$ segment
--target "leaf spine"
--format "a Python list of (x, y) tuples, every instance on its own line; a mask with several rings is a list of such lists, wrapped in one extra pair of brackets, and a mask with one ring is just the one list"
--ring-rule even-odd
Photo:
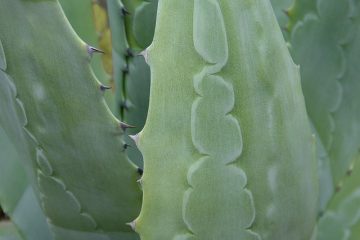
[(103, 54), (105, 53), (104, 51), (89, 45), (87, 45), (87, 51), (90, 56), (91, 57), (92, 57), (94, 53), (99, 53)]

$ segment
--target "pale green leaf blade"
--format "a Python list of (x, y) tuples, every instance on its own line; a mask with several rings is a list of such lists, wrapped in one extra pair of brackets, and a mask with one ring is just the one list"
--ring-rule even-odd
[[(302, 83), (308, 114), (321, 143), (319, 143), (324, 149), (322, 156), (319, 160), (321, 179), (329, 179), (330, 181), (323, 181), (321, 188), (321, 197), (320, 208), (324, 210), (336, 188), (340, 187), (342, 179), (348, 170), (356, 153), (360, 147), (360, 108), (358, 108), (360, 84), (358, 80), (359, 70), (357, 66), (360, 61), (359, 55), (360, 51), (359, 36), (359, 15), (360, 9), (358, 1), (349, 0), (345, 1), (319, 1), (297, 0), (290, 12), (291, 37), (290, 41), (292, 55), (296, 63), (300, 64)], [(332, 183), (332, 191), (329, 191), (328, 183)]]
[(20, 235), (15, 227), (12, 223), (7, 221), (8, 222), (0, 222), (0, 240), (23, 240), (23, 239)]
[(110, 112), (104, 101), (100, 83), (94, 78), (89, 65), (90, 59), (87, 46), (74, 33), (63, 14), (57, 1), (17, 1), (1, 2), (0, 17), (7, 21), (0, 21), (0, 36), (7, 61), (7, 69), (1, 69), (1, 111), (6, 113), (0, 119), (8, 134), (14, 142), (18, 142), (17, 149), (23, 157), (30, 158), (32, 162), (26, 162), (31, 168), (31, 178), (40, 193), (41, 204), (49, 220), (53, 225), (73, 231), (79, 231), (109, 235), (124, 233), (128, 233), (136, 240), (136, 235), (131, 233), (131, 228), (125, 224), (138, 214), (141, 197), (141, 193), (136, 180), (140, 177), (137, 168), (126, 157), (123, 151), (125, 145), (121, 138), (124, 133), (124, 127)]
[[(97, 32), (96, 32), (92, 7), (92, 0), (83, 0), (79, 1), (69, 0), (60, 0), (61, 5), (66, 15), (72, 26), (76, 32), (86, 43), (103, 51), (106, 49), (102, 49), (98, 42)], [(102, 54), (94, 54), (91, 63), (92, 68), (95, 74), (100, 81), (106, 86), (112, 86), (113, 82), (112, 78), (105, 72), (102, 62)], [(116, 113), (114, 95), (111, 91), (107, 91), (110, 92), (105, 95), (105, 97), (108, 105), (112, 112)]]
[(360, 176), (360, 154), (356, 159), (355, 163), (355, 167), (352, 171), (351, 175), (344, 181), (343, 186), (341, 192), (337, 193), (330, 203), (326, 211), (323, 216), (319, 219), (318, 234), (318, 240), (337, 240), (339, 239), (344, 240), (357, 239), (354, 237), (358, 235), (358, 227), (360, 223)]
[(154, 40), (147, 53), (152, 75), (149, 114), (144, 129), (140, 132), (139, 146), (144, 156), (145, 167), (142, 182), (144, 198), (141, 214), (134, 224), (136, 230), (144, 240), (222, 239), (231, 240), (239, 236), (243, 239), (309, 239), (313, 234), (317, 212), (318, 185), (317, 170), (313, 144), (301, 90), (298, 68), (293, 64), (270, 5), (268, 1), (218, 1), (214, 0), (194, 1), (159, 0), (157, 24)]
[(23, 164), (13, 145), (7, 137), (0, 126), (0, 148), (2, 149), (0, 157), (0, 204), (20, 233), (28, 240), (48, 240), (53, 239), (44, 215), (40, 207), (31, 184), (28, 180)]

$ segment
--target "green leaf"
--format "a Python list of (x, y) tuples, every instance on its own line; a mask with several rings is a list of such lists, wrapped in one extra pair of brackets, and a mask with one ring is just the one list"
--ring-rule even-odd
[(277, 19), (281, 28), (286, 28), (288, 22), (288, 18), (287, 14), (289, 14), (288, 11), (291, 5), (294, 1), (295, 0), (271, 0), (272, 6), (277, 17)]
[(355, 169), (353, 169), (352, 174), (344, 182), (342, 187), (341, 192), (337, 193), (330, 203), (326, 211), (319, 221), (318, 232), (318, 240), (345, 240), (356, 239), (355, 236), (358, 236), (358, 227), (360, 223), (360, 176), (360, 155), (358, 155), (356, 161)]
[(320, 158), (321, 200), (320, 204), (321, 210), (325, 209), (335, 190), (339, 186), (360, 146), (360, 108), (358, 107), (360, 86), (358, 79), (359, 70), (357, 66), (360, 62), (360, 27), (360, 4), (356, 1), (351, 0), (341, 1), (332, 0), (328, 1), (320, 0), (315, 1), (297, 0), (294, 6), (290, 11), (291, 39), (291, 52), (295, 62), (301, 65), (302, 86), (304, 93), (307, 110), (311, 121), (318, 136), (319, 146), (323, 149)]
[(23, 239), (18, 232), (15, 227), (12, 223), (7, 221), (5, 222), (1, 221), (3, 222), (0, 222), (0, 240), (21, 240)]
[(12, 143), (10, 142), (2, 128), (0, 128), (0, 146), (2, 150), (0, 157), (0, 204), (20, 233), (28, 240), (47, 240), (52, 239), (47, 222), (35, 196), (34, 191), (26, 175), (26, 173), (21, 161)]
[(208, 0), (185, 1), (161, 0), (158, 7), (158, 16), (154, 40), (147, 53), (152, 75), (149, 114), (144, 128), (139, 135), (139, 147), (144, 157), (145, 168), (142, 183), (144, 194), (142, 211), (133, 224), (143, 240), (223, 239), (227, 240), (240, 239), (310, 239), (316, 222), (318, 191), (316, 162), (313, 143), (302, 94), (298, 69), (292, 61), (269, 2), (264, 0), (248, 1), (230, 0), (226, 1)]
[(351, 234), (349, 240), (358, 240), (360, 237), (360, 222), (356, 224), (352, 227), (351, 232)]
[(87, 46), (71, 29), (57, 1), (26, 1), (17, 0), (0, 2), (0, 35), (8, 68), (0, 70), (1, 112), (0, 123), (14, 143), (22, 159), (30, 159), (26, 163), (34, 187), (39, 193), (41, 205), (58, 239), (70, 239), (74, 232), (88, 236), (90, 240), (95, 235), (101, 235), (107, 238), (113, 238), (113, 235), (128, 235), (132, 239), (138, 238), (126, 224), (138, 214), (141, 197), (141, 192), (136, 181), (139, 177), (137, 167), (128, 160), (123, 152), (125, 144), (122, 139), (124, 132), (124, 126), (110, 112), (104, 100), (101, 85), (94, 77), (89, 65), (90, 59)]
[[(108, 0), (107, 3), (109, 18), (112, 34), (113, 50), (113, 59), (115, 86), (117, 96), (116, 99), (121, 119), (135, 126), (135, 129), (129, 129), (129, 134), (134, 134), (143, 128), (147, 116), (150, 87), (150, 71), (149, 67), (141, 56), (136, 56), (151, 44), (154, 30), (157, 4), (157, 0), (147, 1), (130, 1)], [(129, 158), (138, 164), (142, 166), (142, 156), (136, 148), (132, 147), (127, 150)], [(133, 142), (127, 138), (127, 143), (133, 146)]]
[[(97, 33), (95, 28), (95, 24), (93, 19), (92, 0), (83, 0), (79, 1), (69, 0), (60, 0), (61, 5), (66, 15), (72, 26), (78, 35), (88, 44), (95, 47), (99, 47), (103, 51), (107, 50), (102, 48), (103, 46), (99, 42), (97, 37)], [(105, 54), (94, 54), (91, 63), (92, 68), (94, 72), (97, 77), (104, 85), (109, 86), (113, 86), (113, 81), (111, 77), (105, 72), (102, 62), (103, 55), (109, 55), (106, 51)], [(110, 108), (115, 114), (116, 110), (115, 105), (114, 94), (106, 94), (105, 97)], [(111, 58), (111, 52), (110, 55)]]

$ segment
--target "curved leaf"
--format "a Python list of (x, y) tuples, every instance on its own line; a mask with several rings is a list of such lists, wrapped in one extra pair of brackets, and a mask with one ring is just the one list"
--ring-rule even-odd
[(17, 231), (14, 225), (10, 222), (0, 222), (0, 240), (21, 240), (23, 239)]
[(320, 170), (322, 182), (321, 192), (321, 209), (324, 210), (335, 190), (339, 186), (360, 146), (360, 108), (358, 107), (360, 86), (358, 79), (359, 70), (357, 66), (360, 61), (359, 55), (360, 51), (359, 34), (359, 16), (360, 10), (358, 1), (349, 0), (343, 1), (333, 0), (329, 1), (319, 0), (315, 1), (297, 0), (290, 12), (291, 39), (291, 52), (295, 62), (301, 65), (302, 86), (304, 93), (308, 113), (318, 137), (319, 143), (324, 150), (320, 154)]
[[(107, 5), (111, 29), (113, 48), (113, 57), (114, 75), (117, 95), (116, 100), (121, 119), (137, 127), (129, 130), (129, 134), (134, 134), (140, 130), (144, 125), (148, 109), (150, 82), (150, 70), (143, 58), (137, 55), (145, 49), (152, 41), (155, 22), (157, 4), (157, 0), (145, 1), (132, 1), (107, 0)], [(139, 151), (135, 148), (130, 148), (126, 151), (131, 159), (138, 164), (142, 164), (142, 157)], [(127, 139), (128, 144), (133, 145), (132, 141)]]
[(25, 170), (13, 145), (9, 140), (0, 126), (0, 146), (1, 150), (0, 161), (0, 204), (4, 210), (11, 219), (13, 223), (17, 227), (19, 232), (28, 240), (48, 240), (52, 238), (49, 228), (44, 215), (39, 205), (30, 182), (28, 180)]
[(143, 240), (232, 239), (311, 239), (316, 221), (318, 192), (316, 163), (313, 144), (301, 89), (298, 68), (293, 64), (268, 0), (245, 1), (231, 0), (226, 1), (210, 0), (185, 1), (160, 0), (154, 40), (147, 53), (152, 75), (149, 114), (144, 128), (138, 136), (139, 147), (144, 156), (145, 170), (141, 181), (144, 192), (142, 211), (133, 224)]
[[(95, 47), (99, 46), (99, 50), (104, 51), (104, 54), (98, 55), (94, 55), (92, 59), (91, 64), (93, 70), (98, 79), (106, 86), (114, 86), (113, 79), (105, 71), (106, 65), (103, 66), (102, 59), (109, 57), (111, 58), (111, 51), (110, 53), (104, 48), (104, 44), (97, 39), (97, 33), (93, 19), (92, 0), (83, 0), (79, 1), (69, 0), (60, 0), (61, 5), (66, 15), (72, 26), (78, 35), (88, 44)], [(114, 94), (106, 94), (105, 98), (109, 107), (114, 113), (116, 112), (115, 105)]]
[(323, 216), (319, 219), (318, 234), (318, 240), (345, 240), (356, 239), (355, 236), (358, 235), (358, 227), (360, 223), (360, 176), (360, 154), (356, 160), (356, 165), (351, 175), (343, 184), (343, 189), (332, 200)]
[[(112, 238), (112, 235), (128, 235), (132, 239), (137, 239), (126, 224), (138, 213), (141, 195), (140, 190), (136, 182), (139, 176), (137, 169), (124, 155), (124, 143), (121, 138), (124, 134), (126, 126), (113, 117), (105, 103), (101, 84), (94, 78), (89, 65), (89, 48), (75, 34), (66, 20), (57, 1), (26, 1), (17, 0), (0, 2), (0, 36), (7, 65), (0, 70), (1, 111), (0, 122), (15, 145), (22, 158), (31, 160), (26, 162), (44, 211), (58, 239), (70, 239), (74, 232), (87, 235), (90, 239), (99, 234), (107, 238)], [(63, 234), (68, 230), (69, 237)]]
[(281, 28), (286, 28), (288, 21), (288, 16), (287, 16), (289, 8), (294, 1), (295, 0), (271, 0), (272, 6), (277, 17), (277, 19)]

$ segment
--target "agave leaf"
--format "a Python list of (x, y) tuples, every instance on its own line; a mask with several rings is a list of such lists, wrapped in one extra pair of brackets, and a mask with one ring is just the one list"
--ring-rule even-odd
[[(111, 34), (108, 17), (107, 10), (106, 0), (96, 0), (92, 2), (92, 7), (94, 23), (96, 31), (98, 36), (99, 46), (104, 53), (102, 56), (102, 63), (106, 72), (111, 78), (112, 83), (111, 84), (113, 91), (116, 91), (114, 84), (114, 81), (112, 77), (113, 73), (112, 56), (112, 49)], [(116, 114), (118, 113), (118, 109), (116, 109)]]
[(7, 221), (1, 221), (0, 224), (0, 240), (23, 240), (23, 239), (20, 235), (15, 227), (11, 222)]
[(277, 17), (278, 22), (281, 28), (284, 29), (286, 28), (288, 22), (288, 18), (287, 16), (288, 12), (287, 12), (294, 0), (271, 0), (272, 6)]
[[(357, 80), (358, 70), (356, 66), (360, 60), (358, 57), (360, 49), (358, 36), (359, 28), (359, 3), (351, 0), (345, 1), (321, 1), (297, 0), (288, 11), (290, 19), (288, 26), (291, 31), (291, 51), (296, 63), (301, 65), (302, 84), (309, 117), (312, 122), (317, 139), (321, 189), (320, 206), (323, 211), (337, 188), (341, 186), (342, 179), (352, 163), (352, 159), (360, 145), (359, 139), (360, 125), (360, 111), (357, 105), (360, 86)], [(280, 1), (272, 0), (275, 7), (279, 5)]]
[(359, 231), (358, 227), (360, 224), (360, 177), (360, 155), (358, 155), (356, 161), (355, 169), (353, 169), (350, 177), (344, 181), (342, 191), (335, 196), (330, 203), (326, 211), (319, 221), (318, 232), (318, 240), (344, 240), (357, 239), (356, 236), (359, 236)]
[[(342, 212), (348, 210), (347, 205), (356, 198), (356, 190), (359, 186), (359, 178), (352, 176), (349, 180), (347, 174), (354, 165), (353, 160), (360, 146), (360, 115), (359, 100), (360, 82), (358, 81), (359, 71), (357, 66), (360, 61), (360, 2), (351, 0), (343, 1), (325, 1), (297, 0), (292, 8), (288, 11), (290, 18), (288, 26), (291, 31), (291, 51), (295, 61), (301, 65), (302, 84), (308, 113), (318, 137), (317, 140), (320, 177), (320, 209), (323, 214), (320, 218), (318, 228), (319, 234), (317, 239), (359, 239), (359, 223), (354, 222), (348, 223), (349, 219), (354, 219), (354, 215), (358, 214), (359, 202), (355, 202), (355, 206), (350, 207), (351, 214)], [(340, 194), (335, 193), (341, 190)]]
[[(114, 76), (116, 87), (117, 101), (119, 112), (121, 119), (137, 127), (128, 131), (131, 134), (138, 132), (144, 125), (148, 109), (150, 82), (150, 70), (144, 59), (137, 55), (145, 49), (152, 41), (154, 29), (157, 4), (157, 0), (147, 1), (130, 1), (108, 0), (107, 5), (110, 24), (112, 31)], [(129, 157), (138, 164), (142, 164), (142, 157), (140, 153), (136, 148), (132, 147), (127, 150)], [(130, 139), (126, 139), (129, 145), (134, 145)]]
[(336, 190), (341, 186), (341, 182), (352, 163), (352, 161), (360, 146), (360, 108), (358, 107), (360, 86), (358, 79), (359, 70), (357, 66), (360, 61), (360, 37), (359, 2), (351, 0), (341, 1), (319, 1), (297, 0), (289, 12), (291, 32), (291, 52), (295, 62), (301, 65), (302, 84), (308, 113), (318, 137), (318, 144), (322, 150), (320, 154), (320, 166), (321, 192), (320, 207), (323, 211)]
[[(61, 6), (69, 21), (76, 32), (85, 42), (92, 46), (97, 47), (98, 45), (98, 41), (95, 26), (93, 19), (92, 6), (92, 0), (73, 1), (71, 0), (59, 0)], [(101, 59), (102, 55), (94, 55), (92, 59), (91, 64), (98, 79), (102, 80), (108, 78), (105, 73), (102, 67)], [(104, 84), (108, 84), (105, 81)]]
[(293, 3), (291, 8), (287, 10), (288, 14), (289, 18), (290, 18), (287, 27), (290, 32), (298, 22), (304, 20), (306, 15), (315, 14), (317, 14), (317, 5), (319, 1), (317, 0), (293, 0)]
[(139, 135), (139, 147), (144, 157), (145, 171), (141, 181), (144, 192), (142, 212), (132, 224), (143, 240), (227, 239), (272, 239), (283, 240), (310, 239), (316, 222), (317, 206), (317, 172), (313, 141), (307, 119), (298, 70), (292, 61), (268, 0), (245, 1), (231, 0), (226, 1), (208, 0), (185, 1), (169, 0), (160, 0), (154, 40), (146, 54), (151, 68), (152, 80), (149, 114), (144, 128)]
[(349, 240), (358, 240), (360, 237), (360, 222), (356, 224), (352, 227), (351, 232), (351, 234)]
[[(0, 204), (5, 212), (11, 219), (13, 223), (17, 227), (19, 232), (29, 240), (47, 240), (52, 239), (47, 222), (35, 196), (35, 194), (31, 185), (27, 178), (25, 170), (14, 147), (5, 134), (2, 128), (0, 128), (0, 146), (1, 150), (0, 161)], [(14, 227), (9, 224), (9, 229)]]
[(3, 48), (0, 59), (1, 109), (0, 123), (16, 147), (22, 158), (31, 160), (26, 162), (34, 187), (39, 194), (41, 205), (55, 233), (57, 239), (77, 239), (73, 236), (82, 235), (89, 239), (94, 239), (100, 235), (107, 239), (126, 236), (130, 239), (136, 239), (136, 235), (130, 232), (130, 228), (125, 224), (138, 214), (141, 195), (139, 187), (136, 182), (139, 176), (137, 168), (125, 157), (123, 137), (126, 125), (120, 123), (110, 112), (105, 103), (101, 86), (90, 70), (88, 46), (78, 38), (69, 25), (57, 1), (26, 1), (17, 0), (0, 2), (0, 37)]
[[(93, 56), (91, 63), (92, 68), (95, 74), (100, 81), (106, 86), (113, 87), (113, 80), (110, 76), (112, 75), (105, 72), (106, 66), (102, 64), (102, 59), (111, 57), (111, 53), (109, 54), (107, 50), (105, 45), (98, 41), (97, 33), (93, 19), (92, 0), (83, 0), (79, 1), (67, 0), (60, 0), (61, 5), (66, 15), (72, 26), (78, 35), (87, 43), (92, 46), (97, 47), (105, 53), (99, 54)], [(116, 112), (115, 105), (114, 94), (106, 94), (105, 98), (109, 107), (114, 113)]]
[[(132, 129), (128, 133), (134, 134), (141, 130), (144, 126), (148, 110), (150, 89), (150, 70), (143, 57), (140, 56), (128, 59), (128, 66), (129, 72), (125, 80), (126, 103), (128, 104), (127, 108), (124, 113), (124, 120), (132, 124), (138, 128)], [(124, 5), (130, 14), (126, 15), (125, 21), (127, 32), (127, 38), (131, 49), (135, 52), (143, 52), (150, 44), (153, 39), (156, 19), (158, 0), (142, 1), (123, 0)], [(129, 148), (128, 153), (130, 159), (138, 159), (142, 160), (142, 154), (135, 148)]]
[(144, 49), (148, 47), (151, 43), (153, 39), (155, 27), (156, 15), (158, 0), (148, 0), (150, 1), (139, 0), (135, 1), (131, 0), (122, 0), (124, 6), (129, 13), (126, 17), (125, 24), (126, 24), (127, 34), (128, 41), (132, 48), (139, 49)]

